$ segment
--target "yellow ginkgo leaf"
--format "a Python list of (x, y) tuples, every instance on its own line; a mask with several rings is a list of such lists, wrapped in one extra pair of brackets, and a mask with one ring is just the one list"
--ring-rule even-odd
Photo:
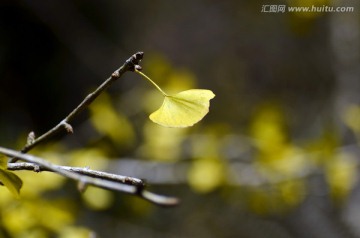
[(165, 97), (162, 106), (158, 110), (154, 112), (150, 115), (150, 119), (154, 122), (160, 125), (167, 127), (188, 127), (193, 125), (201, 120), (209, 111), (210, 100), (216, 96), (212, 91), (203, 89), (192, 89), (190, 90), (183, 91), (174, 95), (164, 95)]
[(3, 185), (8, 188), (8, 189), (15, 197), (19, 198), (20, 194), (20, 190), (22, 186), (22, 180), (15, 174), (11, 172), (0, 168), (0, 180)]

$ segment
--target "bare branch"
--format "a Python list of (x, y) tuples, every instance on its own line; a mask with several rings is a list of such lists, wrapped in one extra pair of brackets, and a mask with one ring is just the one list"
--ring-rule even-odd
[[(90, 169), (88, 168), (77, 167), (63, 166), (53, 164), (53, 166), (66, 171), (73, 172), (84, 175), (89, 176), (94, 178), (98, 178), (102, 179), (121, 183), (131, 185), (140, 186), (144, 186), (146, 185), (144, 181), (142, 179), (126, 176), (114, 174)], [(18, 162), (16, 163), (9, 163), (7, 169), (12, 171), (27, 170), (37, 172), (47, 171), (51, 171), (49, 168), (41, 166), (38, 165), (33, 163)]]
[[(124, 73), (128, 71), (132, 71), (141, 69), (141, 65), (140, 67), (139, 64), (143, 57), (143, 52), (138, 52), (130, 57), (122, 66), (118, 69), (96, 89), (91, 93), (85, 97), (83, 101), (59, 123), (54, 127), (42, 135), (37, 138), (34, 138), (29, 144), (29, 142), (21, 149), (21, 153), (26, 153), (42, 142), (47, 141), (51, 137), (63, 129), (67, 132), (72, 134), (73, 130), (70, 124), (69, 125), (70, 121), (86, 108), (106, 89), (114, 82), (121, 77)], [(12, 163), (16, 162), (20, 158), (11, 158), (10, 161)]]
[[(51, 163), (39, 157), (26, 154), (2, 147), (0, 147), (0, 153), (10, 157), (17, 158), (30, 163), (9, 163), (8, 165), (10, 170), (18, 170), (22, 166), (27, 170), (31, 169), (37, 172), (42, 169), (55, 172), (56, 173), (79, 182), (85, 185), (90, 185), (110, 190), (114, 190), (138, 196), (155, 204), (165, 206), (173, 206), (178, 204), (178, 199), (176, 198), (159, 195), (145, 190), (143, 182), (137, 183), (141, 180), (124, 176), (115, 175), (102, 172), (76, 168), (60, 166)], [(128, 179), (136, 181), (135, 184), (129, 184)]]

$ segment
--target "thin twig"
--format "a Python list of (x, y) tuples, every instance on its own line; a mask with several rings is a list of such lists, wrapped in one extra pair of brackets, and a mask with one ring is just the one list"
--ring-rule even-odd
[[(87, 168), (78, 167), (64, 166), (57, 165), (53, 164), (53, 166), (66, 171), (73, 172), (84, 175), (89, 176), (94, 178), (98, 178), (102, 179), (121, 183), (130, 185), (141, 186), (145, 186), (145, 184), (144, 180), (137, 178), (126, 176), (109, 173), (101, 171), (94, 170)], [(27, 170), (32, 171), (38, 172), (47, 171), (52, 171), (46, 167), (40, 166), (36, 164), (32, 163), (20, 162), (16, 162), (18, 163), (9, 163), (7, 167), (8, 170), (15, 171)]]
[[(85, 97), (83, 101), (69, 114), (54, 127), (42, 135), (28, 143), (21, 149), (21, 153), (26, 153), (42, 142), (47, 141), (51, 137), (56, 134), (60, 131), (64, 129), (69, 133), (73, 133), (73, 128), (69, 123), (75, 117), (86, 108), (106, 89), (114, 82), (122, 76), (125, 72), (130, 71), (141, 70), (141, 66), (139, 64), (143, 57), (143, 52), (138, 52), (130, 57), (122, 66), (118, 69), (96, 89), (91, 93)], [(9, 162), (12, 163), (16, 162), (20, 158), (11, 158)]]
[[(178, 204), (178, 199), (176, 198), (163, 196), (161, 195), (155, 194), (144, 189), (144, 186), (126, 184), (109, 180), (103, 179), (98, 178), (100, 177), (92, 177), (75, 172), (72, 169), (68, 168), (67, 169), (57, 165), (51, 163), (41, 158), (32, 155), (24, 154), (20, 152), (2, 147), (0, 147), (0, 154), (15, 158), (18, 158), (22, 160), (33, 164), (33, 168), (35, 172), (40, 172), (39, 168), (43, 168), (47, 170), (52, 171), (65, 177), (75, 180), (84, 185), (90, 185), (102, 188), (111, 190), (115, 190), (126, 193), (136, 195), (155, 204), (165, 206), (173, 206)], [(10, 162), (9, 166), (11, 169), (12, 165)], [(97, 173), (91, 173), (93, 175)]]

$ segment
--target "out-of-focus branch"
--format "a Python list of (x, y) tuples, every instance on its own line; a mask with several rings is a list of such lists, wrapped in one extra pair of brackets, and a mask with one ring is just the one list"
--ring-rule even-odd
[[(69, 123), (75, 117), (86, 108), (106, 89), (114, 82), (121, 77), (124, 73), (128, 71), (141, 70), (141, 68), (139, 64), (143, 57), (143, 52), (138, 52), (130, 57), (122, 66), (118, 69), (96, 89), (91, 93), (85, 97), (83, 101), (69, 114), (54, 127), (42, 135), (37, 138), (33, 138), (32, 140), (28, 140), (25, 146), (21, 149), (21, 153), (26, 153), (42, 142), (46, 141), (56, 134), (60, 131), (64, 129), (69, 133), (73, 133), (73, 128)], [(20, 158), (16, 158), (9, 159), (11, 163), (15, 162)], [(28, 136), (33, 135), (31, 132)]]
[(114, 190), (138, 196), (155, 204), (163, 206), (173, 206), (178, 204), (178, 199), (176, 198), (155, 194), (146, 190), (142, 180), (128, 177), (105, 173), (104, 172), (94, 171), (88, 169), (84, 169), (60, 166), (51, 163), (39, 157), (26, 154), (2, 147), (0, 147), (0, 153), (7, 156), (20, 159), (29, 163), (8, 163), (8, 170), (20, 170), (22, 167), (25, 171), (31, 169), (38, 173), (42, 169), (53, 172), (76, 181), (83, 187), (90, 185), (110, 190)]

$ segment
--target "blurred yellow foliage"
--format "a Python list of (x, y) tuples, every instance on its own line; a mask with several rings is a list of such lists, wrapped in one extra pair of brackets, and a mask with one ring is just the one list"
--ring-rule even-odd
[(72, 214), (72, 208), (70, 205), (69, 201), (63, 200), (52, 201), (48, 201), (40, 199), (32, 200), (28, 199), (23, 201), (13, 202), (7, 206), (2, 208), (2, 219), (4, 224), (13, 237), (23, 237), (28, 231), (41, 226), (48, 229), (52, 232), (59, 232), (66, 226), (74, 222), (74, 218)]
[(131, 123), (121, 113), (116, 111), (114, 107), (112, 106), (110, 96), (104, 93), (91, 104), (90, 108), (91, 116), (90, 120), (93, 125), (97, 131), (105, 135), (110, 137), (114, 143), (125, 146), (131, 146), (134, 142), (135, 138), (135, 134), (132, 127)]
[(248, 196), (248, 200), (249, 208), (256, 213), (262, 215), (266, 215), (272, 213), (276, 213), (280, 212), (284, 210), (284, 207), (278, 193), (271, 188), (272, 189), (266, 189), (258, 188), (250, 191)]
[(287, 206), (292, 206), (290, 207), (297, 205), (301, 202), (302, 202), (305, 197), (306, 193), (306, 188), (305, 181), (300, 179), (296, 180), (294, 180), (290, 179), (278, 184), (277, 186), (280, 193), (280, 196), (282, 200)]
[(43, 172), (36, 174), (35, 175), (33, 171), (20, 171), (16, 172), (23, 181), (25, 181), (22, 188), (20, 193), (21, 199), (26, 198), (35, 198), (39, 196), (42, 192), (54, 190), (58, 189), (63, 185), (66, 180), (65, 178), (61, 176), (51, 172)]
[(279, 108), (273, 105), (264, 105), (257, 110), (251, 123), (250, 132), (251, 135), (254, 140), (255, 144), (262, 152), (267, 153), (273, 153), (281, 149), (287, 141), (284, 119), (282, 113)]
[(285, 212), (294, 207), (302, 202), (305, 197), (306, 193), (306, 188), (305, 181), (300, 179), (290, 179), (282, 181), (276, 184), (260, 187), (254, 187), (248, 191), (248, 203), (250, 209), (258, 214), (262, 215), (275, 214)]
[(360, 106), (356, 105), (350, 105), (345, 112), (344, 115), (343, 119), (346, 125), (354, 132), (357, 137), (358, 143), (360, 143)]
[(81, 227), (67, 226), (69, 227), (67, 227), (61, 231), (58, 237), (61, 238), (87, 238), (96, 237), (91, 235), (93, 234), (87, 229), (82, 227)]
[(315, 165), (321, 166), (327, 164), (329, 160), (331, 160), (336, 152), (336, 151), (340, 145), (340, 142), (338, 136), (336, 132), (330, 129), (325, 129), (320, 137), (313, 141), (309, 142), (305, 149), (310, 154), (309, 158), (315, 163)]
[(302, 153), (301, 149), (290, 143), (286, 130), (285, 124), (285, 120), (280, 109), (272, 105), (266, 105), (268, 106), (261, 107), (255, 115), (250, 128), (250, 133), (258, 150), (257, 160), (256, 163), (259, 171), (269, 179), (277, 179), (280, 177), (293, 177), (307, 166), (307, 162)]
[(113, 192), (102, 189), (89, 186), (86, 190), (82, 195), (82, 197), (85, 202), (91, 209), (98, 210), (103, 210), (111, 206), (113, 202), (114, 198)]
[(130, 210), (129, 212), (134, 215), (138, 215), (142, 217), (147, 214), (149, 214), (155, 210), (156, 210), (156, 207), (152, 206), (154, 205), (150, 203), (149, 202), (139, 198), (135, 197), (128, 198), (124, 200), (126, 203), (126, 207)]
[(68, 155), (69, 159), (69, 165), (76, 167), (87, 167), (94, 170), (104, 170), (107, 168), (108, 164), (108, 159), (104, 151), (100, 149), (96, 148), (88, 148), (84, 149), (80, 149), (71, 151)]
[(190, 137), (191, 149), (191, 155), (194, 159), (188, 172), (188, 176), (187, 177), (189, 185), (196, 191), (201, 193), (205, 193), (210, 192), (222, 185), (226, 184), (227, 178), (227, 174), (226, 161), (223, 159), (221, 151), (221, 137), (217, 134), (223, 130), (223, 127), (218, 127), (215, 125), (207, 131), (200, 134), (195, 134)]
[(155, 52), (147, 54), (147, 60), (143, 62), (144, 67), (142, 68), (146, 69), (147, 74), (151, 76), (151, 78), (155, 78), (157, 82), (162, 85), (164, 83), (168, 82), (168, 80), (174, 69), (167, 59), (162, 54), (154, 53)]
[(139, 150), (141, 156), (153, 160), (165, 161), (178, 160), (181, 156), (181, 145), (184, 139), (188, 129), (172, 128), (168, 128), (160, 126), (149, 121), (145, 123), (144, 128), (144, 143)]
[(307, 159), (304, 151), (300, 148), (292, 144), (289, 138), (286, 128), (286, 121), (282, 112), (279, 107), (275, 105), (268, 104), (260, 107), (256, 112), (250, 126), (250, 134), (255, 146), (257, 150), (254, 163), (255, 167), (259, 173), (269, 184), (269, 189), (261, 189), (253, 191), (250, 200), (250, 207), (259, 214), (265, 214), (272, 212), (281, 211), (289, 207), (292, 207), (302, 202), (306, 194), (306, 189), (305, 182), (301, 177), (311, 164)]
[(210, 192), (217, 188), (224, 183), (225, 179), (225, 175), (226, 173), (224, 164), (219, 159), (213, 158), (201, 158), (203, 159), (198, 159), (193, 162), (188, 172), (188, 182), (191, 187), (196, 191), (201, 193), (205, 193)]
[(297, 175), (302, 173), (302, 171), (306, 169), (308, 165), (308, 162), (305, 157), (302, 153), (300, 149), (293, 146), (289, 144), (290, 145), (284, 145), (283, 149), (268, 154), (260, 152), (256, 158), (257, 160), (255, 164), (259, 172), (269, 180), (272, 181), (276, 181), (280, 179), (296, 177)]
[(351, 154), (342, 153), (333, 157), (326, 165), (325, 170), (326, 177), (330, 187), (330, 191), (333, 198), (340, 201), (347, 197), (355, 182), (357, 178), (357, 164), (356, 159)]
[(220, 155), (220, 145), (218, 139), (216, 135), (212, 133), (206, 133), (202, 134), (195, 134), (190, 137), (192, 157), (197, 158), (208, 158), (219, 157)]
[(169, 76), (166, 80), (166, 84), (165, 84), (164, 88), (167, 93), (171, 95), (180, 92), (178, 91), (183, 91), (188, 89), (191, 88), (195, 88), (196, 86), (196, 78), (194, 74), (189, 71), (184, 69), (179, 69), (181, 70), (176, 69), (171, 72)]

